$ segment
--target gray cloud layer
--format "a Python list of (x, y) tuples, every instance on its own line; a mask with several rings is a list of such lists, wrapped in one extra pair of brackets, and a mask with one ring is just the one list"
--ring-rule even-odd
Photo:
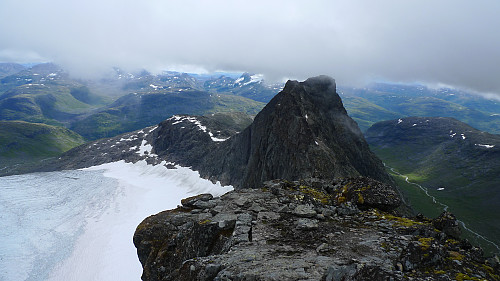
[(144, 67), (153, 70), (176, 66), (195, 66), (209, 70), (245, 70), (265, 74), (268, 79), (296, 78), (300, 79), (319, 74), (332, 75), (340, 84), (356, 84), (374, 79), (409, 82), (443, 83), (484, 92), (500, 93), (500, 15), (500, 1), (494, 0), (465, 1), (459, 0), (417, 0), (343, 1), (335, 0), (315, 1), (283, 0), (226, 1), (106, 0), (69, 1), (65, 0), (1, 0), (0, 5), (0, 61), (24, 59), (45, 58), (67, 67), (76, 75), (87, 75), (99, 72), (111, 66), (130, 68)]

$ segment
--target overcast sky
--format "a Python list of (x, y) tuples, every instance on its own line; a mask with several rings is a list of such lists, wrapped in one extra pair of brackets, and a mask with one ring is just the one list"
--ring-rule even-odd
[(52, 61), (65, 67), (74, 75), (87, 75), (100, 72), (112, 66), (127, 68), (145, 68), (153, 71), (166, 68), (213, 71), (219, 70), (263, 73), (268, 80), (280, 80), (285, 78), (304, 79), (310, 76), (325, 74), (332, 76), (342, 85), (358, 85), (375, 79), (399, 82), (416, 82), (439, 83), (468, 88), (483, 92), (500, 93), (500, 1), (494, 0), (463, 1), (459, 0), (365, 0), (287, 1), (255, 0), (251, 1), (191, 0), (174, 1), (160, 0), (87, 0), (83, 1), (57, 0), (0, 0), (0, 62)]

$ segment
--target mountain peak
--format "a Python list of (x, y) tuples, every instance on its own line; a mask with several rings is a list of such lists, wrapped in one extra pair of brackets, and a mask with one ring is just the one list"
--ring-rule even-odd
[(288, 81), (284, 89), (273, 98), (255, 118), (253, 123), (242, 132), (221, 145), (221, 149), (212, 151), (205, 162), (198, 168), (204, 176), (240, 187), (259, 187), (264, 181), (280, 178), (290, 180), (296, 180), (309, 177), (326, 178), (365, 176), (386, 182), (392, 182), (384, 170), (382, 162), (370, 151), (357, 125), (348, 115), (336, 90), (335, 81), (327, 76), (318, 76), (302, 82)]

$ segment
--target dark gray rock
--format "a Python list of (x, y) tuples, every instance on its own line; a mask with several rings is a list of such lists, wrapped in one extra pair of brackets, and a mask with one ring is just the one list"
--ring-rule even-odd
[(278, 178), (292, 180), (312, 177), (330, 179), (338, 177), (367, 176), (389, 184), (393, 182), (385, 171), (382, 162), (370, 151), (364, 138), (356, 123), (349, 117), (336, 90), (335, 80), (325, 76), (308, 78), (305, 82), (288, 81), (282, 92), (275, 96), (255, 118), (253, 123), (241, 133), (234, 136), (207, 155), (206, 161), (197, 166), (193, 165), (204, 176), (241, 188), (258, 188), (266, 181)]
[[(487, 280), (498, 280), (497, 260), (493, 259), (486, 263), (478, 258), (479, 251), (466, 243), (450, 238), (442, 238), (442, 232), (435, 229), (432, 220), (422, 218), (405, 218), (367, 207), (354, 215), (332, 214), (331, 209), (342, 209), (341, 205), (357, 206), (354, 202), (340, 203), (327, 199), (327, 191), (333, 186), (331, 197), (344, 187), (337, 182), (354, 185), (358, 180), (321, 181), (309, 179), (297, 182), (279, 181), (268, 182), (264, 189), (242, 189), (228, 193), (221, 197), (212, 199), (205, 195), (190, 198), (183, 202), (216, 202), (216, 206), (200, 214), (193, 214), (190, 210), (197, 210), (195, 204), (181, 206), (174, 210), (163, 212), (145, 219), (137, 228), (134, 237), (134, 243), (144, 270), (141, 278), (146, 281), (167, 280), (393, 280), (454, 280), (458, 276), (480, 276)], [(314, 212), (325, 216), (324, 220), (302, 216)], [(314, 187), (305, 185), (306, 182), (314, 183)]]
[(448, 212), (443, 212), (439, 217), (433, 220), (433, 224), (435, 228), (442, 231), (447, 235), (453, 238), (458, 239), (459, 239), (461, 234), (461, 230), (457, 220), (455, 216), (452, 214)]

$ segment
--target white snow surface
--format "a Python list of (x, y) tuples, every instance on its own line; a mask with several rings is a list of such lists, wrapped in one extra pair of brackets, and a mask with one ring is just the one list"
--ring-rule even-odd
[(248, 82), (244, 83), (244, 85), (251, 84), (249, 83), (254, 83), (263, 81), (264, 77), (264, 75), (262, 74), (255, 74), (250, 76), (251, 80)]
[(202, 193), (211, 193), (217, 197), (233, 189), (231, 186), (222, 186), (200, 178), (198, 173), (184, 167), (176, 166), (177, 169), (167, 169), (164, 164), (153, 166), (141, 161), (134, 164), (120, 161), (80, 170), (30, 174), (16, 176), (0, 177), (0, 241), (0, 280), (140, 280), (142, 271), (132, 239), (136, 227), (146, 217), (164, 210), (175, 208), (183, 198)]
[(489, 148), (487, 149), (495, 147), (495, 145), (483, 144), (475, 144), (475, 146), (483, 147), (485, 148)]

